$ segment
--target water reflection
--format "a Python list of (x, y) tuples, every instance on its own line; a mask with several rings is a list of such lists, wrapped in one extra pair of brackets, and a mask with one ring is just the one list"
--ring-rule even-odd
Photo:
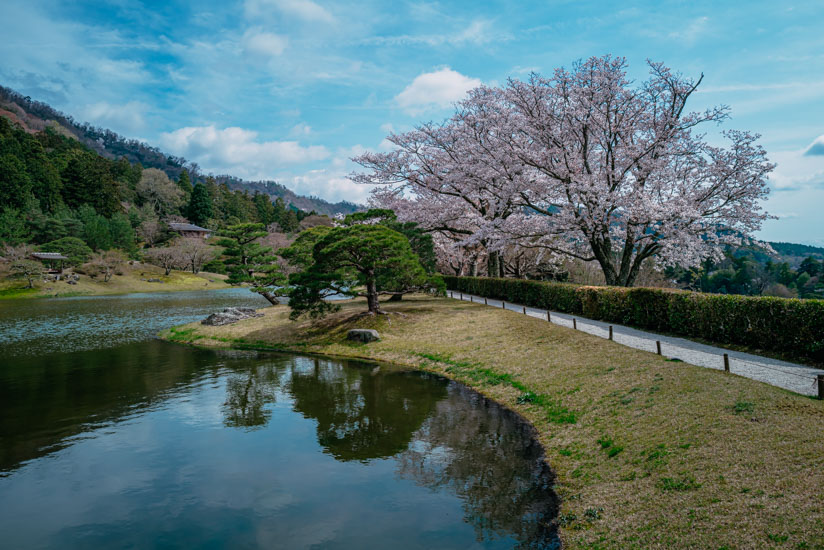
[(344, 364), (315, 360), (311, 369), (293, 371), (288, 389), (294, 400), (295, 410), (317, 421), (318, 443), (336, 459), (344, 461), (357, 460), (362, 461), (393, 456), (407, 448), (415, 432), (432, 412), (437, 404), (446, 394), (446, 382), (421, 373), (412, 373), (378, 367), (370, 369), (349, 367)]
[(461, 497), (464, 503), (466, 521), (474, 527), (479, 538), (488, 537), (492, 534), (515, 533), (521, 548), (543, 548), (556, 543), (556, 531), (551, 522), (558, 512), (558, 499), (552, 488), (554, 477), (545, 462), (543, 450), (534, 438), (533, 429), (515, 414), (463, 386), (450, 383), (448, 399), (441, 401), (420, 430), (413, 435), (415, 443), (398, 456), (398, 474), (432, 490), (448, 489)]
[(226, 427), (262, 428), (271, 417), (271, 410), (265, 406), (275, 402), (277, 389), (280, 381), (276, 367), (272, 365), (258, 365), (248, 369), (245, 374), (235, 373), (229, 375), (226, 384), (226, 392), (227, 396), (223, 408)]
[[(255, 352), (212, 353), (136, 336), (142, 341), (122, 344), (96, 333), (96, 327), (77, 324), (66, 338), (71, 350), (78, 341), (94, 349), (61, 353), (24, 353), (0, 363), (0, 538), (9, 548), (172, 547), (239, 547), (464, 548), (548, 548), (558, 543), (550, 524), (558, 509), (551, 476), (531, 431), (517, 416), (463, 387), (435, 376), (384, 366)], [(145, 304), (135, 301), (134, 334), (144, 332)], [(60, 343), (67, 330), (57, 327), (47, 350)], [(84, 304), (89, 311), (106, 309), (106, 303)], [(26, 342), (49, 340), (49, 335), (37, 335)], [(74, 319), (73, 305), (68, 300), (66, 315)]]

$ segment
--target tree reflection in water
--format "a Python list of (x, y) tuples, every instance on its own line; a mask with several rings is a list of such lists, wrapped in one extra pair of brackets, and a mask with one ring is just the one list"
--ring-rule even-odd
[(272, 414), (265, 405), (275, 402), (276, 391), (287, 392), (294, 402), (294, 410), (317, 422), (317, 439), (324, 451), (340, 461), (367, 461), (392, 457), (398, 462), (397, 475), (426, 488), (451, 492), (461, 497), (466, 522), (474, 526), (478, 540), (491, 540), (501, 536), (512, 536), (518, 540), (520, 548), (551, 548), (559, 546), (557, 531), (552, 521), (558, 510), (558, 499), (552, 488), (554, 477), (544, 460), (543, 450), (536, 440), (534, 430), (517, 415), (463, 386), (434, 375), (382, 367), (366, 367), (315, 359), (311, 364), (305, 360), (252, 367), (246, 372), (232, 374), (227, 385), (227, 397), (224, 409), (226, 425), (253, 428), (264, 426)]
[(276, 402), (276, 393), (280, 381), (277, 366), (264, 364), (252, 367), (244, 373), (234, 373), (228, 376), (226, 389), (227, 397), (223, 406), (224, 420), (225, 425), (231, 427), (243, 427), (253, 429), (260, 428), (266, 425), (271, 416), (271, 410), (267, 409), (265, 405)]
[(556, 528), (552, 522), (558, 511), (558, 498), (552, 489), (554, 476), (544, 460), (543, 450), (535, 438), (534, 429), (514, 413), (459, 384), (450, 383), (448, 398), (438, 403), (435, 411), (414, 436), (415, 443), (398, 456), (400, 476), (432, 489), (448, 489), (462, 498), (466, 515), (464, 519), (475, 527), (478, 538), (482, 540), (494, 534), (514, 534), (520, 543), (518, 548), (551, 548), (560, 546)]
[(442, 379), (415, 372), (407, 372), (382, 368), (353, 368), (339, 362), (333, 363), (317, 360), (311, 370), (294, 370), (288, 389), (294, 400), (294, 409), (305, 416), (317, 420), (318, 441), (325, 451), (341, 461), (363, 461), (394, 456), (408, 447), (415, 432), (432, 413), (437, 402), (445, 398), (447, 382)]

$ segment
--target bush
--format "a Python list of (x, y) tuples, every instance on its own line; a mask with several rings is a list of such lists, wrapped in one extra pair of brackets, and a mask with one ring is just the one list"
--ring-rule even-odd
[(661, 332), (708, 340), (722, 345), (731, 344), (784, 353), (824, 364), (824, 300), (804, 300), (766, 297), (708, 294), (666, 289), (599, 287), (510, 279), (443, 276), (449, 289), (530, 306)]

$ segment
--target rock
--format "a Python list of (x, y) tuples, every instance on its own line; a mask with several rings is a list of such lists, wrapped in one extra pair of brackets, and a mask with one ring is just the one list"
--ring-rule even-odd
[(160, 280), (162, 279), (154, 278), (150, 278), (146, 281), (152, 283), (163, 283), (164, 281)]
[(373, 329), (353, 329), (348, 331), (347, 335), (347, 339), (359, 341), (364, 343), (368, 343), (374, 341), (380, 341), (379, 333)]
[(72, 280), (66, 280), (67, 284), (72, 285), (76, 285), (77, 283), (78, 282), (74, 279), (70, 279)]
[(212, 326), (220, 326), (234, 323), (241, 320), (263, 316), (263, 314), (256, 312), (254, 308), (248, 308), (242, 307), (238, 308), (230, 307), (225, 309), (221, 312), (212, 314), (202, 321), (200, 324)]

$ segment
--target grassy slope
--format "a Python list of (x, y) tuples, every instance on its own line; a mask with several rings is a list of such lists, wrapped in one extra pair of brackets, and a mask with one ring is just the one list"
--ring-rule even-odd
[[(35, 290), (23, 288), (26, 283), (19, 281), (3, 281), (3, 286), (0, 290), (0, 298), (41, 297), (88, 295), (122, 294), (139, 292), (208, 290), (229, 287), (223, 282), (225, 276), (208, 273), (193, 274), (190, 272), (172, 271), (168, 277), (164, 275), (164, 270), (153, 265), (141, 264), (136, 266), (124, 265), (123, 275), (114, 275), (108, 283), (103, 281), (101, 276), (94, 279), (82, 274), (76, 285), (70, 285), (64, 280), (46, 283), (38, 282)], [(164, 280), (164, 283), (152, 283), (142, 280), (151, 278)]]
[[(520, 412), (536, 426), (559, 484), (557, 489), (563, 501), (560, 523), (566, 548), (676, 547), (681, 548), (824, 548), (824, 403), (739, 377), (679, 363), (513, 312), (442, 299), (419, 298), (385, 306), (387, 310), (404, 314), (373, 318), (355, 317), (365, 306), (360, 302), (346, 303), (342, 311), (320, 322), (289, 322), (286, 306), (264, 309), (266, 316), (221, 328), (192, 324), (165, 333), (167, 339), (207, 346), (264, 348), (370, 358), (432, 370), (464, 382)], [(353, 327), (379, 329), (382, 341), (366, 345), (346, 342), (345, 331)]]

